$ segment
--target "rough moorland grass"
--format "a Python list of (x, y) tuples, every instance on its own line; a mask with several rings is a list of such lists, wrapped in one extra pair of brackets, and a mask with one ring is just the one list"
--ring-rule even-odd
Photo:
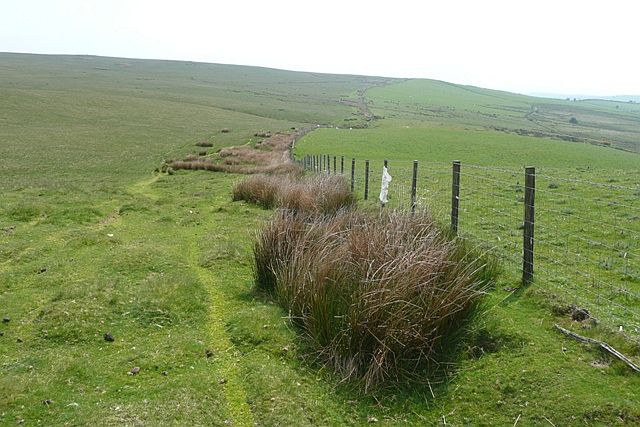
[(305, 214), (331, 214), (343, 209), (349, 209), (355, 206), (355, 197), (349, 188), (347, 183), (343, 176), (318, 175), (305, 177), (298, 175), (285, 175), (277, 176), (255, 175), (235, 184), (233, 190), (233, 201), (242, 200), (259, 205), (266, 209), (277, 207)]
[(447, 236), (427, 214), (414, 215), (392, 212), (373, 214), (356, 211), (338, 213), (330, 216), (309, 216), (281, 209), (259, 235), (254, 249), (258, 287), (271, 293), (309, 337), (323, 360), (344, 379), (361, 379), (365, 390), (436, 368), (443, 357), (449, 358), (451, 338), (459, 336), (491, 282), (495, 272), (484, 259)]
[(205, 170), (221, 172), (248, 174), (277, 174), (298, 173), (302, 172), (302, 168), (290, 160), (290, 149), (297, 134), (277, 133), (261, 141), (253, 146), (246, 145), (221, 148), (216, 157), (203, 158), (206, 152), (197, 156), (193, 154), (188, 155), (181, 160), (167, 160), (164, 166), (165, 169), (170, 167), (174, 170), (184, 169), (189, 170)]
[(222, 172), (244, 174), (250, 175), (259, 173), (266, 174), (280, 174), (297, 173), (301, 172), (301, 168), (297, 164), (291, 163), (282, 163), (264, 166), (231, 165), (215, 163), (209, 159), (198, 158), (193, 160), (171, 161), (169, 167), (175, 170), (206, 170), (216, 172)]

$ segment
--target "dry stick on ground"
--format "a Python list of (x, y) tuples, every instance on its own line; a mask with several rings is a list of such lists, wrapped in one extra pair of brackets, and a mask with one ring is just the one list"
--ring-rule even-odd
[(604, 342), (594, 339), (582, 336), (568, 330), (556, 324), (555, 323), (555, 328), (560, 332), (580, 342), (598, 345), (601, 349), (615, 357), (623, 362), (628, 366), (635, 372), (640, 373), (640, 368), (636, 365), (624, 355), (608, 344)]

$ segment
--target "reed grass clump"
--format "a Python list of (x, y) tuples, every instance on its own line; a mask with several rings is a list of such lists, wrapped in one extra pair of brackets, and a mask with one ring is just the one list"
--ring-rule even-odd
[(331, 176), (327, 175), (302, 176), (294, 174), (276, 176), (260, 175), (255, 175), (238, 182), (233, 189), (233, 201), (244, 200), (248, 202), (257, 204), (265, 208), (277, 207), (304, 214), (331, 214), (340, 210), (353, 208), (356, 202), (355, 197), (350, 190), (344, 177), (335, 175)]
[(356, 211), (340, 211), (332, 215), (305, 215), (289, 210), (280, 210), (258, 235), (254, 248), (256, 281), (258, 287), (270, 293), (302, 329), (322, 359), (345, 379), (358, 379), (367, 391), (391, 380), (399, 380), (432, 370), (455, 348), (450, 344), (464, 332), (496, 272), (492, 263), (440, 229), (428, 214), (410, 214), (391, 212), (373, 214)]

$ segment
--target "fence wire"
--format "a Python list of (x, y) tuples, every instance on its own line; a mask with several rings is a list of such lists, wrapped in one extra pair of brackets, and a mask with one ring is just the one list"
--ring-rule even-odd
[[(534, 269), (534, 284), (559, 296), (561, 300), (587, 309), (601, 322), (635, 339), (640, 339), (640, 177), (630, 171), (606, 171), (606, 177), (600, 182), (592, 178), (599, 173), (586, 167), (569, 170), (536, 169), (535, 184)], [(445, 228), (456, 222), (458, 236), (491, 251), (501, 260), (505, 270), (516, 277), (523, 273), (523, 236), (526, 186), (524, 169), (464, 164), (460, 165), (457, 215), (452, 215), (453, 168), (451, 163), (437, 162), (418, 162), (415, 196), (412, 192), (413, 162), (388, 160), (388, 170), (392, 178), (388, 192), (387, 209), (411, 210), (415, 198), (415, 209), (429, 211)], [(366, 159), (356, 159), (353, 174), (353, 190), (362, 203), (378, 205), (383, 163), (380, 159), (369, 161), (368, 197), (365, 202), (366, 172)], [(352, 158), (337, 156), (330, 155), (306, 156), (301, 162), (306, 169), (321, 173), (343, 173), (347, 182), (351, 183)]]

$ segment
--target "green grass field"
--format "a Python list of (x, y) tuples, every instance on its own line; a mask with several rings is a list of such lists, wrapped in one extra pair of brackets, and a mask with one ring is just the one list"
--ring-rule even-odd
[[(524, 166), (535, 166), (538, 175), (536, 233), (538, 286), (534, 290), (551, 293), (551, 298), (586, 307), (609, 329), (621, 330), (634, 341), (640, 337), (640, 179), (637, 172), (640, 165), (640, 155), (592, 144), (508, 134), (491, 129), (463, 129), (458, 126), (437, 125), (416, 120), (410, 113), (402, 118), (385, 119), (368, 129), (319, 129), (298, 143), (296, 154), (300, 157), (317, 153), (344, 156), (348, 175), (352, 157), (356, 159), (356, 191), (362, 196), (364, 188), (364, 159), (371, 162), (371, 199), (377, 200), (381, 167), (384, 159), (388, 160), (393, 180), (390, 187), (390, 206), (409, 208), (412, 160), (419, 160), (418, 201), (435, 213), (444, 225), (450, 223), (452, 160), (462, 161), (460, 233), (497, 251), (515, 277), (521, 266), (523, 207)], [(406, 83), (401, 83), (400, 95), (392, 91), (394, 84), (383, 89), (391, 97), (404, 95)], [(447, 97), (436, 91), (436, 101)], [(465, 101), (452, 95), (452, 103)]]
[[(516, 282), (510, 272), (488, 298), (487, 311), (464, 355), (444, 382), (404, 387), (367, 396), (341, 383), (312, 360), (280, 308), (254, 290), (251, 251), (252, 235), (271, 213), (231, 199), (231, 185), (242, 177), (202, 171), (179, 171), (172, 175), (153, 173), (163, 160), (197, 151), (196, 142), (207, 139), (215, 144), (210, 150), (249, 142), (258, 130), (282, 131), (318, 123), (352, 128), (367, 123), (365, 113), (355, 103), (364, 93), (374, 114), (387, 117), (362, 130), (317, 129), (298, 145), (298, 154), (313, 152), (391, 160), (391, 169), (417, 158), (441, 172), (441, 192), (445, 198), (449, 161), (459, 159), (466, 163), (517, 169), (533, 159), (551, 175), (593, 181), (612, 178), (621, 187), (637, 187), (638, 156), (610, 148), (514, 135), (488, 128), (490, 120), (475, 123), (445, 119), (423, 120), (426, 116), (380, 108), (385, 99), (406, 103), (401, 87), (415, 83), (376, 78), (298, 73), (264, 69), (164, 61), (0, 54), (0, 315), (10, 321), (0, 323), (0, 425), (291, 425), (423, 425), (567, 425), (640, 424), (639, 377), (599, 352), (561, 337), (551, 328), (554, 322), (576, 329), (569, 318), (552, 315), (553, 299), (538, 282), (526, 293), (504, 291)], [(637, 361), (639, 346), (600, 327), (590, 333), (604, 337)], [(633, 119), (635, 106), (620, 103), (618, 110)], [(432, 198), (434, 210), (446, 211), (445, 199)], [(611, 141), (631, 150), (639, 142)], [(594, 111), (610, 110), (608, 103), (594, 103)], [(571, 185), (560, 180), (558, 191), (568, 192)], [(576, 209), (581, 205), (568, 200), (563, 209)], [(460, 223), (480, 236), (482, 229)], [(113, 334), (114, 343), (103, 340), (106, 332)], [(631, 194), (624, 205), (637, 206)], [(517, 237), (517, 220), (510, 229)], [(492, 179), (507, 179), (498, 173)]]

